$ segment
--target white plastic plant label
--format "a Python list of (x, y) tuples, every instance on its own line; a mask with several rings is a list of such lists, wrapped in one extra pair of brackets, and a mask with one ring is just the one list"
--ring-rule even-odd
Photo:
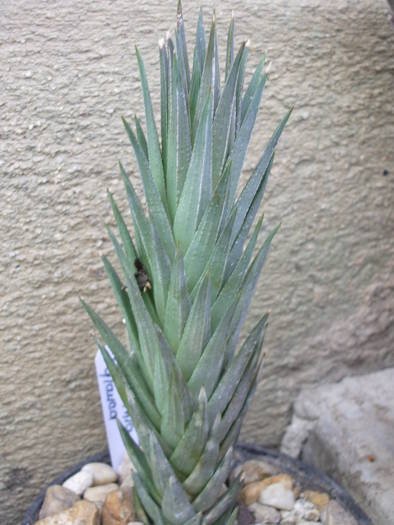
[(117, 424), (117, 418), (118, 418), (134, 440), (137, 441), (137, 437), (130, 417), (117, 391), (100, 351), (98, 351), (95, 358), (96, 373), (101, 401), (103, 415), (112, 467), (117, 471), (120, 464), (125, 453), (125, 448)]

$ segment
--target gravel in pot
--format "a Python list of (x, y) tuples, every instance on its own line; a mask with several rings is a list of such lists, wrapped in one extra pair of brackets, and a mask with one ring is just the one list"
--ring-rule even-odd
[[(302, 462), (289, 457), (274, 450), (248, 445), (240, 445), (237, 450), (236, 459), (232, 475), (236, 475), (242, 470), (244, 482), (244, 487), (241, 493), (238, 520), (238, 525), (312, 525), (316, 524), (331, 525), (372, 525), (371, 521), (348, 493), (334, 481), (322, 473)], [(94, 510), (90, 518), (92, 524), (100, 522), (104, 525), (111, 525), (117, 523), (116, 519), (123, 519), (138, 523), (134, 514), (130, 477), (131, 465), (126, 457), (117, 476), (111, 473), (111, 469), (102, 468), (103, 474), (96, 473), (94, 464), (110, 463), (108, 453), (106, 452), (91, 457), (65, 471), (51, 482), (41, 493), (29, 508), (21, 525), (33, 525), (43, 517), (42, 509), (48, 487), (63, 486), (59, 490), (68, 496), (70, 488), (83, 493), (73, 495), (64, 505), (71, 507), (60, 512), (70, 513), (76, 504), (82, 509), (82, 501), (87, 502)], [(43, 523), (52, 523), (48, 518)], [(81, 484), (75, 486), (75, 479)], [(87, 481), (89, 486), (83, 486)], [(119, 517), (114, 516), (118, 511)]]

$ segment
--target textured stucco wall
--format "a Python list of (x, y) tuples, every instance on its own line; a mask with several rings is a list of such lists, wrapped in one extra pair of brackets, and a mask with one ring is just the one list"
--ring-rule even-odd
[[(46, 479), (84, 455), (103, 448), (105, 442), (93, 368), (94, 347), (91, 327), (77, 300), (80, 292), (110, 320), (117, 322), (116, 310), (99, 257), (112, 251), (102, 224), (111, 219), (104, 189), (109, 186), (124, 204), (116, 162), (121, 157), (129, 167), (135, 168), (119, 116), (141, 112), (141, 99), (133, 47), (137, 42), (145, 58), (152, 85), (157, 59), (157, 39), (175, 23), (175, 2), (94, 1), (2, 0), (0, 14), (0, 120), (1, 212), (0, 217), (1, 269), (0, 339), (0, 523), (18, 524), (24, 508)], [(266, 308), (272, 312), (266, 347), (266, 369), (244, 429), (244, 438), (268, 444), (277, 443), (289, 418), (291, 403), (300, 387), (394, 364), (393, 266), (394, 142), (394, 34), (385, 0), (274, 0), (215, 2), (221, 45), (232, 7), (238, 18), (238, 34), (252, 40), (250, 71), (264, 49), (272, 61), (270, 81), (246, 166), (250, 171), (266, 138), (290, 104), (297, 106), (281, 143), (264, 208), (269, 226), (282, 219), (282, 226), (261, 280), (249, 322)], [(193, 33), (198, 11), (196, 2), (184, 2), (186, 24)], [(207, 17), (213, 4), (205, 4)]]

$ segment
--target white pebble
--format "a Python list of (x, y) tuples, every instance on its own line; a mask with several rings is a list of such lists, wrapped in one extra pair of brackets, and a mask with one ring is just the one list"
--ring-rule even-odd
[(114, 483), (109, 483), (111, 484), (102, 485), (88, 488), (83, 495), (84, 499), (95, 503), (96, 505), (100, 507), (103, 505), (108, 494), (115, 491), (119, 489), (118, 485)]
[(296, 501), (294, 509), (296, 513), (297, 517), (304, 519), (311, 522), (318, 522), (320, 519), (320, 512), (314, 504), (310, 502), (303, 499), (300, 499)]
[(112, 467), (104, 463), (95, 462), (97, 463), (88, 463), (82, 468), (82, 472), (87, 472), (91, 474), (93, 478), (93, 486), (101, 485), (105, 485), (116, 481), (118, 476)]
[(259, 500), (262, 504), (274, 507), (281, 510), (289, 510), (293, 509), (295, 503), (293, 491), (285, 486), (281, 483), (275, 483), (270, 485), (261, 491)]
[(295, 513), (293, 512), (295, 511), (281, 511), (281, 525), (296, 525), (297, 523), (297, 518)]
[(68, 489), (81, 496), (88, 488), (92, 486), (93, 482), (93, 477), (91, 473), (85, 471), (80, 471), (69, 478), (63, 483), (63, 487)]
[(281, 517), (279, 511), (272, 507), (267, 506), (259, 503), (255, 503), (248, 507), (254, 514), (257, 523), (269, 523), (270, 525), (279, 524)]

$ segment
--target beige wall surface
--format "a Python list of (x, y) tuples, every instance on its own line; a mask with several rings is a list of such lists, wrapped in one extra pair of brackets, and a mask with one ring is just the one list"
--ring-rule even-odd
[[(105, 439), (93, 367), (95, 350), (92, 328), (78, 301), (80, 293), (120, 330), (116, 307), (99, 258), (112, 252), (103, 224), (112, 220), (105, 191), (108, 186), (126, 206), (116, 164), (119, 158), (133, 171), (135, 166), (119, 116), (143, 115), (134, 48), (137, 42), (145, 59), (156, 105), (158, 101), (157, 40), (175, 24), (175, 1), (2, 0), (0, 12), (0, 167), (1, 171), (0, 260), (1, 278), (0, 325), (0, 522), (5, 525), (19, 524), (24, 509), (43, 484), (64, 467), (104, 447)], [(290, 104), (297, 106), (282, 140), (264, 206), (268, 227), (282, 220), (282, 226), (261, 279), (249, 319), (249, 326), (262, 311), (271, 310), (271, 322), (265, 345), (266, 361), (264, 373), (244, 428), (243, 439), (266, 444), (277, 444), (289, 419), (292, 400), (301, 387), (394, 365), (394, 308), (393, 304), (394, 230), (394, 34), (385, 0), (235, 0), (215, 2), (222, 56), (226, 27), (233, 7), (237, 18), (238, 36), (251, 39), (249, 74), (264, 49), (272, 63), (269, 83), (244, 173), (251, 170), (267, 137)], [(197, 2), (184, 2), (186, 25), (193, 36), (198, 12)], [(203, 4), (207, 21), (214, 3)]]

